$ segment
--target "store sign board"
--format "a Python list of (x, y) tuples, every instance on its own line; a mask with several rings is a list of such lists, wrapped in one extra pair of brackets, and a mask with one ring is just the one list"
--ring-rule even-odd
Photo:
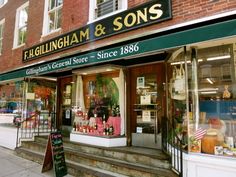
[[(6, 73), (0, 75), (0, 81), (14, 79), (29, 76), (33, 76), (47, 73), (57, 71), (68, 69), (79, 68), (80, 66), (91, 65), (96, 63), (100, 63), (110, 61), (118, 60), (122, 58), (131, 58), (137, 56), (141, 54), (150, 53), (155, 51), (166, 50), (175, 47), (180, 47), (189, 44), (221, 38), (228, 37), (236, 35), (236, 20), (230, 20), (230, 21), (214, 24), (202, 27), (179, 32), (161, 36), (121, 46), (113, 48), (97, 51), (88, 53), (66, 58), (45, 64), (37, 65), (39, 66), (33, 67), (25, 68), (10, 72)], [(209, 32), (214, 31), (214, 34)]]
[(62, 177), (66, 175), (67, 175), (67, 167), (66, 165), (64, 152), (63, 143), (61, 132), (52, 132), (48, 137), (48, 141), (46, 149), (42, 168), (42, 172), (45, 172), (53, 168), (54, 169), (55, 177)]
[(71, 32), (64, 34), (45, 42), (39, 44), (27, 49), (23, 50), (23, 62), (27, 61), (47, 55), (70, 48), (103, 38), (109, 36), (148, 25), (153, 23), (157, 23), (172, 18), (171, 11), (171, 5), (170, 0), (153, 0), (139, 6), (98, 21), (87, 25)]

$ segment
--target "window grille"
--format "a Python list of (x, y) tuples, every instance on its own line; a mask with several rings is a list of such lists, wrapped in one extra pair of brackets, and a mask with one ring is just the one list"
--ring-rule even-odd
[(96, 18), (97, 16), (97, 18), (105, 15), (115, 11), (118, 10), (118, 0), (99, 0), (101, 1), (97, 1)]

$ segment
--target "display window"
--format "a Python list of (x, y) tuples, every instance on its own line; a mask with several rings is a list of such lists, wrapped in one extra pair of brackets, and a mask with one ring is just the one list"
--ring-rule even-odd
[(26, 128), (34, 128), (47, 125), (49, 127), (51, 126), (52, 120), (52, 116), (55, 117), (55, 111), (56, 89), (56, 81), (55, 79), (45, 78), (27, 78), (26, 81), (25, 97), (23, 117), (26, 121), (23, 121), (23, 127)]
[(24, 85), (23, 81), (12, 81), (5, 83), (1, 84), (0, 89), (0, 113), (3, 114), (21, 114), (22, 110), (22, 106), (23, 90)]
[(89, 69), (84, 72), (80, 71), (77, 75), (77, 86), (76, 105), (73, 106), (74, 119), (73, 124), (73, 133), (77, 133), (96, 136), (114, 137), (122, 135), (124, 131), (123, 127), (124, 117), (124, 81), (122, 69), (106, 67), (108, 68), (100, 68), (97, 70), (95, 69), (91, 71)]
[(235, 78), (236, 74), (235, 69), (235, 61), (233, 45), (223, 45), (197, 49), (193, 48), (181, 53), (180, 55), (170, 62), (169, 78), (169, 93), (170, 99), (169, 106), (170, 106), (169, 115), (174, 119), (174, 129), (184, 141), (185, 149), (190, 152), (215, 155), (219, 156), (236, 157), (236, 93)]

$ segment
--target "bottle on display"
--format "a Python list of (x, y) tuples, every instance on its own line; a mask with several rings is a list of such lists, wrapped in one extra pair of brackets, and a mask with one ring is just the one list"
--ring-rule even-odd
[(103, 124), (103, 128), (106, 129), (106, 124), (105, 117), (105, 113), (102, 118)]
[(112, 124), (109, 128), (109, 135), (113, 135), (114, 133), (114, 128)]
[(106, 127), (104, 127), (103, 131), (103, 135), (106, 135), (107, 133)]
[(73, 131), (76, 131), (76, 123), (74, 121), (73, 126)]
[(109, 126), (107, 124), (106, 129), (106, 135), (109, 135)]
[(98, 127), (96, 123), (94, 124), (94, 128), (96, 131)]

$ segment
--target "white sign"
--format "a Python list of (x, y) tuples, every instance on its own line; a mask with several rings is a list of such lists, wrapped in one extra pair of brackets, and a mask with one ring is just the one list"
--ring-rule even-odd
[(145, 122), (151, 122), (151, 111), (145, 110), (143, 110), (142, 113), (142, 121)]

